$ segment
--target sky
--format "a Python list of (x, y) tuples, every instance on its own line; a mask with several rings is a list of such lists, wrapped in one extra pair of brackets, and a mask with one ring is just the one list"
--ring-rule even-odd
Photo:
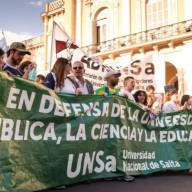
[[(4, 30), (5, 37), (8, 43), (9, 44), (14, 41), (19, 41), (31, 38), (37, 36), (42, 35), (43, 33), (43, 24), (40, 16), (43, 11), (44, 11), (45, 3), (47, 2), (51, 2), (51, 0), (0, 0), (0, 31)], [(0, 39), (2, 35), (2, 34), (0, 33), (1, 34)]]

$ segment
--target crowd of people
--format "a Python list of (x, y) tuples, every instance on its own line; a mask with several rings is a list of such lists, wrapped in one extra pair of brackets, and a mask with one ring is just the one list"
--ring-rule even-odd
[[(20, 77), (24, 79), (33, 80), (40, 84), (49, 88), (53, 90), (57, 93), (71, 94), (76, 95), (86, 95), (91, 94), (107, 96), (110, 95), (118, 95), (126, 98), (135, 103), (150, 114), (153, 117), (157, 115), (162, 112), (168, 113), (177, 111), (182, 110), (192, 110), (192, 96), (188, 95), (184, 95), (180, 98), (174, 86), (170, 85), (166, 86), (165, 93), (163, 94), (156, 94), (154, 85), (148, 85), (145, 90), (135, 90), (135, 79), (131, 76), (124, 77), (123, 88), (121, 89), (118, 88), (119, 80), (121, 76), (121, 72), (118, 70), (111, 70), (106, 72), (104, 78), (106, 84), (98, 89), (94, 90), (93, 86), (90, 81), (85, 78), (85, 71), (84, 64), (80, 61), (76, 61), (71, 64), (69, 60), (61, 57), (57, 59), (52, 68), (50, 72), (45, 76), (41, 74), (34, 74), (37, 66), (35, 63), (28, 60), (23, 62), (24, 57), (27, 53), (29, 55), (31, 54), (26, 48), (24, 44), (20, 42), (13, 42), (10, 46), (6, 54), (6, 60), (3, 59), (5, 53), (0, 47), (0, 71), (6, 72), (10, 75)], [(135, 178), (127, 175), (122, 179), (125, 181), (131, 181)]]
[(192, 109), (192, 96), (188, 95), (184, 95), (180, 98), (174, 86), (170, 85), (165, 87), (165, 94), (159, 94), (155, 93), (155, 87), (152, 85), (148, 85), (145, 90), (134, 90), (135, 86), (135, 81), (134, 77), (130, 76), (124, 77), (123, 89), (118, 89), (119, 79), (122, 73), (118, 70), (111, 70), (106, 72), (104, 78), (107, 83), (103, 86), (95, 90), (94, 89), (90, 81), (89, 81), (84, 77), (85, 71), (84, 64), (80, 61), (76, 61), (71, 64), (69, 60), (61, 57), (57, 59), (53, 66), (51, 70), (46, 76), (39, 74), (34, 77), (34, 73), (36, 69), (37, 65), (33, 62), (27, 60), (27, 61), (22, 62), (24, 57), (27, 53), (29, 55), (31, 54), (26, 48), (24, 44), (20, 42), (13, 42), (10, 46), (6, 54), (6, 61), (3, 60), (4, 52), (1, 48), (0, 51), (0, 70), (6, 72), (10, 75), (17, 76), (25, 79), (34, 80), (38, 83), (42, 84), (58, 93), (81, 95), (93, 94), (100, 95), (117, 95), (122, 96), (127, 98), (133, 102), (137, 103), (140, 107), (152, 114), (158, 115), (161, 111), (167, 113), (182, 110), (188, 110)]

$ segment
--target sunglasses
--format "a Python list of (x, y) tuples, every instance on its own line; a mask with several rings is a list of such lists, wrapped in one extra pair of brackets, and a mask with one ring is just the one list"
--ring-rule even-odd
[(82, 67), (73, 67), (74, 70), (78, 70), (76, 69), (82, 70), (84, 68)]

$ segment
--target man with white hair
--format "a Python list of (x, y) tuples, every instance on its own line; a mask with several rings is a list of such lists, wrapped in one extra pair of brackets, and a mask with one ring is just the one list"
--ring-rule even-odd
[(61, 93), (73, 94), (78, 95), (84, 95), (93, 94), (94, 92), (93, 87), (91, 83), (91, 82), (84, 78), (85, 69), (84, 68), (84, 64), (80, 61), (75, 61), (72, 66), (72, 75), (70, 75), (66, 78), (65, 83), (65, 85), (61, 91)]

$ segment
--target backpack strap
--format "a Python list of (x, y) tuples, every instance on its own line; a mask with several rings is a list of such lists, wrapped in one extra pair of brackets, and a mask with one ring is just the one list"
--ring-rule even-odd
[(69, 79), (75, 87), (76, 89), (79, 88), (79, 85), (76, 80), (72, 77), (69, 77), (68, 75), (67, 79)]
[[(87, 89), (89, 94), (93, 94), (94, 92), (93, 86), (92, 86), (91, 82), (86, 79), (85, 78), (86, 87)], [(76, 79), (70, 76), (68, 76), (67, 79), (69, 79), (75, 87), (76, 89), (79, 88), (79, 85), (78, 82), (75, 80)]]
[(93, 84), (92, 86), (92, 84), (89, 80), (85, 79), (86, 86), (89, 94), (94, 94)]

